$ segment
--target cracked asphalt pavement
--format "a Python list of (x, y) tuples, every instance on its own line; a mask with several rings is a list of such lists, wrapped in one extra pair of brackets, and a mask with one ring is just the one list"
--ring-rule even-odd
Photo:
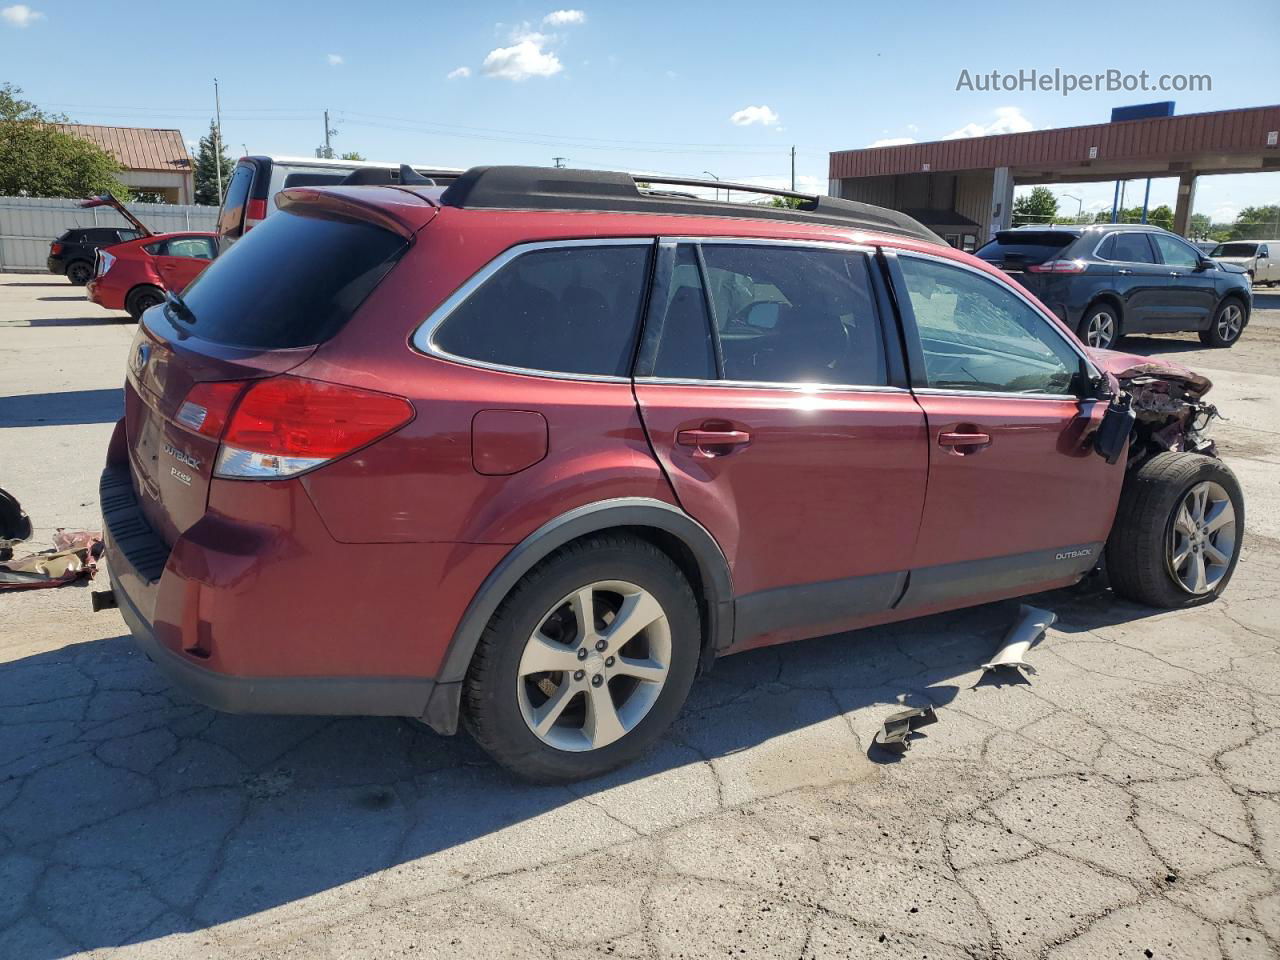
[[(1261, 958), (1280, 954), (1280, 295), (1258, 292), (1255, 318), (1234, 350), (1205, 351), (1194, 337), (1131, 338), (1125, 349), (1169, 355), (1214, 378), (1220, 447), (1245, 487), (1248, 515), (1243, 559), (1223, 602), (1164, 613), (1115, 601), (1099, 580), (1034, 598), (1060, 618), (1030, 655), (1036, 675), (987, 680), (979, 673), (1017, 609), (1012, 602), (726, 658), (698, 683), (677, 727), (646, 760), (605, 779), (557, 789), (514, 783), (465, 737), (443, 738), (401, 720), (245, 717), (214, 714), (177, 694), (133, 647), (116, 612), (91, 614), (85, 586), (0, 596), (0, 957), (39, 960), (66, 957), (644, 957)], [(132, 331), (57, 278), (0, 276), (0, 483), (21, 498), (45, 544), (56, 527), (98, 527), (96, 484)], [(869, 749), (878, 724), (901, 704), (937, 704), (939, 717), (895, 763)]]

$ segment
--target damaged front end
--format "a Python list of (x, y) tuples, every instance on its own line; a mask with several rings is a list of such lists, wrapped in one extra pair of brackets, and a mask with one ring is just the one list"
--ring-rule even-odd
[(1128, 463), (1131, 468), (1162, 451), (1197, 453), (1217, 457), (1215, 443), (1203, 433), (1211, 421), (1219, 415), (1215, 406), (1201, 399), (1213, 386), (1209, 379), (1179, 365), (1136, 355), (1091, 348), (1089, 352), (1097, 365), (1115, 381), (1116, 394), (1113, 402), (1128, 410), (1131, 424)]

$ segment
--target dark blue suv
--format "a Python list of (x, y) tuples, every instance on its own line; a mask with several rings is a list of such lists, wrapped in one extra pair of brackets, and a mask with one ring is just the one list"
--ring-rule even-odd
[(1179, 236), (1155, 226), (1141, 224), (1025, 226), (1000, 232), (976, 254), (1009, 274), (1075, 330), (1082, 341), (1093, 347), (1110, 348), (1123, 334), (1198, 331), (1201, 341), (1215, 347), (1232, 346), (1247, 325), (1252, 304), (1251, 286), (1246, 270), (1212, 260)]

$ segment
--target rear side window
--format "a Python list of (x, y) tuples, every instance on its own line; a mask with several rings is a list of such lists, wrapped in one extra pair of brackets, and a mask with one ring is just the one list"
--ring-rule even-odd
[(1077, 234), (1061, 231), (1017, 231), (1001, 231), (994, 239), (979, 249), (976, 255), (989, 262), (1010, 267), (1026, 264), (1039, 264), (1054, 259), (1077, 238)]
[(349, 174), (349, 170), (339, 172), (298, 172), (286, 174), (282, 188), (329, 185), (341, 184)]
[(336, 334), (408, 246), (402, 237), (366, 222), (281, 212), (260, 224), (215, 260), (182, 294), (194, 317), (193, 332), (199, 337), (224, 344), (271, 349), (313, 345), (323, 342)]
[(241, 229), (245, 206), (248, 199), (254, 175), (255, 167), (247, 163), (237, 164), (226, 191), (218, 222), (218, 230), (220, 234), (238, 236)]
[(672, 273), (671, 290), (654, 366), (655, 377), (715, 379), (714, 356), (698, 335), (698, 323), (710, 305), (724, 380), (744, 382), (883, 385), (887, 382), (880, 324), (871, 295), (865, 255), (855, 252), (795, 246), (714, 243), (701, 245), (704, 272), (700, 273), (696, 258), (682, 250)]
[(1134, 232), (1112, 234), (1105, 238), (1098, 248), (1097, 253), (1098, 258), (1110, 261), (1137, 263), (1155, 263), (1154, 255), (1147, 234)]
[(651, 243), (617, 245), (554, 247), (522, 253), (504, 265), (446, 317), (431, 337), (434, 347), (456, 357), (509, 367), (545, 372), (628, 377), (638, 329)]

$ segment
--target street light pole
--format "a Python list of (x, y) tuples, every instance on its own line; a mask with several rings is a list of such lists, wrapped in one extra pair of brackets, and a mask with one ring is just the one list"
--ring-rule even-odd
[[(717, 181), (721, 179), (713, 173), (708, 170), (704, 170), (703, 172)], [(718, 188), (715, 192), (715, 199), (719, 201), (719, 191)]]
[(1076, 221), (1080, 222), (1082, 215), (1082, 206), (1083, 202), (1080, 197), (1073, 195), (1064, 193), (1063, 196), (1070, 199), (1076, 199), (1078, 203), (1078, 209)]

